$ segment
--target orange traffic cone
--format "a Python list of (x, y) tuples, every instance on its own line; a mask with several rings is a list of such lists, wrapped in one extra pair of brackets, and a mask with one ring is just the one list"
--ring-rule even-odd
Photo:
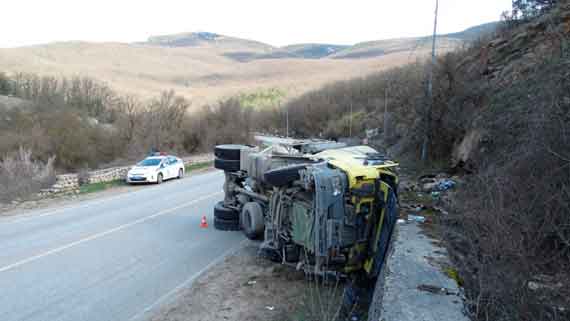
[(203, 228), (208, 228), (208, 224), (206, 218), (206, 216), (203, 216), (201, 220), (200, 227)]

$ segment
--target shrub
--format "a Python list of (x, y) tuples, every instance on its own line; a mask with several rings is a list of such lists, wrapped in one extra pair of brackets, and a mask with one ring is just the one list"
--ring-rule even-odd
[(0, 72), (0, 95), (9, 95), (11, 91), (10, 80), (8, 76), (4, 73)]
[(15, 153), (5, 157), (0, 161), (0, 201), (9, 201), (17, 199), (22, 199), (40, 191), (40, 189), (50, 186), (55, 182), (54, 163), (54, 157), (49, 158), (47, 162), (34, 161), (32, 158), (32, 151), (21, 148)]
[(570, 138), (567, 133), (570, 128), (570, 82), (567, 76), (568, 62), (563, 60), (547, 61), (526, 77), (491, 95), (489, 108), (482, 112), (477, 126), (485, 130), (490, 138), (486, 146), (487, 151), (478, 155), (479, 173), (470, 179), (466, 193), (462, 194), (455, 214), (446, 221), (448, 238), (466, 286), (471, 310), (475, 318), (483, 320), (567, 320), (570, 303), (570, 222), (570, 182), (568, 174), (570, 169)]
[(521, 19), (527, 19), (535, 17), (544, 13), (549, 9), (559, 2), (558, 0), (512, 0), (513, 8), (513, 17)]

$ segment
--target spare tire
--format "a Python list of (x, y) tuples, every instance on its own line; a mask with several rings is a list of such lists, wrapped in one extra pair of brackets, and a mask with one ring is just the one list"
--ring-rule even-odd
[(300, 179), (299, 171), (305, 169), (307, 165), (292, 165), (271, 170), (266, 172), (263, 177), (265, 182), (269, 184), (274, 186), (279, 187), (287, 185), (296, 180)]
[(225, 207), (223, 201), (220, 201), (215, 205), (214, 210), (214, 217), (217, 218), (225, 220), (233, 220), (231, 221), (239, 220), (239, 212), (233, 209)]
[(262, 206), (256, 202), (247, 202), (243, 207), (241, 213), (240, 220), (242, 229), (247, 238), (254, 240), (258, 238), (262, 235), (264, 231), (265, 225)]
[(245, 145), (231, 144), (227, 144), (229, 145), (219, 145), (215, 147), (214, 153), (217, 158), (225, 160), (230, 160), (239, 161), (240, 159), (241, 150), (249, 147)]
[(240, 161), (238, 160), (229, 160), (217, 158), (215, 158), (214, 163), (214, 167), (221, 170), (231, 172), (236, 172), (240, 170)]
[(239, 231), (240, 229), (239, 219), (237, 220), (226, 220), (214, 217), (214, 227), (219, 230), (226, 231)]

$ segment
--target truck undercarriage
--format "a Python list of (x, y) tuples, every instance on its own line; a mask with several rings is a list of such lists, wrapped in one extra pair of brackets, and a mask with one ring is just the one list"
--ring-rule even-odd
[(239, 145), (221, 145), (216, 147), (216, 167), (225, 171), (224, 200), (217, 205), (215, 211), (215, 227), (225, 230), (242, 230), (249, 239), (264, 239), (259, 250), (265, 256), (275, 261), (294, 266), (308, 274), (336, 278), (348, 278), (352, 282), (373, 281), (381, 271), (398, 214), (397, 186), (398, 178), (395, 170), (398, 164), (394, 163), (367, 146), (347, 147), (334, 142), (303, 140), (274, 144), (267, 148)]

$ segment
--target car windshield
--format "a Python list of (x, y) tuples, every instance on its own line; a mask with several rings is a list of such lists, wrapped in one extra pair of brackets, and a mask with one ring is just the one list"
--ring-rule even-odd
[(160, 164), (161, 160), (162, 159), (156, 158), (147, 158), (137, 164), (139, 166), (157, 166)]

